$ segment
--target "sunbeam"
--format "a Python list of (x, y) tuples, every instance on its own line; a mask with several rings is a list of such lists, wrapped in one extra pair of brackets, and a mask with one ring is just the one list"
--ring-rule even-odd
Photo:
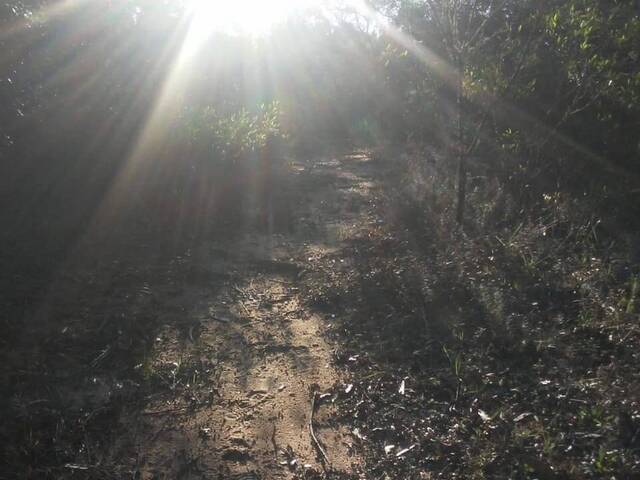
[(213, 31), (222, 31), (230, 33), (236, 32), (245, 34), (260, 35), (266, 33), (276, 24), (285, 20), (290, 16), (307, 8), (320, 6), (323, 0), (237, 0), (233, 1), (221, 0), (187, 0), (186, 4), (189, 12), (193, 16), (192, 29), (196, 37), (206, 36)]

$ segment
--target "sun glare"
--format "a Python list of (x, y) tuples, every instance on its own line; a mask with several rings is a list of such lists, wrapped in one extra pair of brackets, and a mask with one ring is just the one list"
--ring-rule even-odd
[(265, 33), (276, 24), (285, 20), (290, 15), (309, 7), (320, 6), (323, 0), (189, 0), (188, 4), (193, 20), (193, 28), (198, 30), (198, 34), (205, 34), (214, 31), (219, 31), (258, 35)]

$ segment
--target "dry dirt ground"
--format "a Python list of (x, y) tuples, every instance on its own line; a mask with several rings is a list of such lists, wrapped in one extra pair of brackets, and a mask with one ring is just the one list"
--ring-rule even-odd
[[(340, 341), (327, 333), (336, 318), (313, 307), (309, 300), (310, 282), (322, 277), (315, 269), (350, 268), (338, 252), (375, 222), (370, 194), (375, 185), (367, 175), (369, 158), (363, 153), (346, 156), (294, 164), (274, 201), (275, 229), (270, 235), (253, 226), (225, 239), (194, 242), (188, 249), (148, 258), (149, 245), (134, 243), (125, 251), (115, 245), (111, 255), (89, 263), (80, 251), (57, 276), (12, 350), (18, 354), (5, 354), (2, 382), (10, 393), (6, 414), (17, 419), (1, 432), (6, 439), (21, 432), (15, 448), (4, 451), (3, 479), (15, 473), (25, 478), (254, 479), (325, 478), (366, 478), (358, 434), (339, 411), (340, 400), (352, 392), (348, 374), (336, 359)], [(92, 252), (90, 243), (80, 247)]]
[[(204, 243), (193, 253), (200, 277), (224, 279), (223, 286), (212, 295), (205, 282), (177, 291), (167, 316), (185, 310), (183, 329), (166, 328), (157, 335), (152, 362), (147, 368), (179, 375), (182, 365), (200, 365), (200, 369), (190, 382), (198, 384), (198, 375), (213, 375), (216, 381), (202, 380), (202, 387), (210, 397), (205, 408), (188, 408), (189, 398), (160, 398), (149, 403), (142, 416), (137, 443), (140, 478), (312, 478), (329, 473), (337, 477), (358, 477), (363, 468), (356, 440), (346, 422), (337, 421), (332, 400), (349, 393), (349, 380), (334, 361), (335, 346), (327, 338), (324, 331), (331, 320), (306, 305), (304, 291), (309, 270), (340, 249), (361, 226), (370, 223), (367, 196), (372, 184), (357, 173), (368, 159), (363, 155), (353, 155), (336, 160), (294, 165), (293, 188), (299, 189), (292, 197), (297, 203), (288, 209), (281, 205), (275, 215), (289, 214), (279, 233), (249, 233), (229, 243)], [(172, 292), (159, 290), (151, 294), (168, 299)], [(189, 395), (202, 398), (204, 393), (197, 389)], [(313, 432), (309, 427), (313, 416)]]

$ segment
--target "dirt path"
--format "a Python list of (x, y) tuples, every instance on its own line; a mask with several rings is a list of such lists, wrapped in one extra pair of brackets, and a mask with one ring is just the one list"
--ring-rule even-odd
[[(367, 192), (373, 185), (359, 174), (368, 158), (353, 155), (339, 160), (295, 165), (288, 198), (293, 201), (290, 230), (272, 235), (251, 233), (232, 243), (207, 244), (190, 253), (196, 281), (187, 288), (166, 285), (152, 293), (158, 298), (173, 298), (164, 308), (168, 326), (157, 335), (154, 356), (143, 366), (149, 377), (165, 383), (173, 392), (150, 401), (136, 425), (137, 468), (143, 479), (168, 478), (194, 479), (207, 478), (324, 478), (358, 478), (363, 466), (349, 426), (337, 421), (333, 399), (349, 393), (348, 378), (334, 363), (334, 346), (328, 341), (324, 331), (332, 320), (306, 306), (306, 282), (316, 267), (331, 268), (341, 247), (372, 221), (367, 205)], [(325, 459), (309, 430), (314, 392), (330, 394), (318, 398), (313, 421), (315, 434), (326, 454)], [(217, 282), (217, 289), (206, 287)]]

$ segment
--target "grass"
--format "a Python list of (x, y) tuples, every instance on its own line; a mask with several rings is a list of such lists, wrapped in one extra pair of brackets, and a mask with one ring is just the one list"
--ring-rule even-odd
[[(411, 169), (411, 162), (401, 165), (394, 175), (384, 175), (384, 193), (374, 200), (386, 226), (369, 232), (367, 239), (343, 255), (354, 255), (358, 273), (333, 277), (324, 284), (328, 311), (334, 312), (351, 340), (347, 347), (370, 360), (367, 368), (383, 369), (387, 374), (373, 383), (364, 377), (358, 391), (373, 392), (352, 400), (372, 405), (357, 427), (366, 434), (393, 426), (395, 442), (423, 437), (420, 455), (398, 462), (375, 460), (378, 446), (373, 445), (370, 457), (375, 474), (401, 477), (422, 469), (448, 477), (473, 478), (601, 478), (604, 474), (627, 479), (640, 474), (639, 444), (624, 445), (617, 428), (620, 412), (640, 412), (640, 385), (634, 373), (640, 365), (640, 334), (637, 330), (638, 267), (628, 260), (634, 242), (614, 243), (588, 205), (578, 210), (567, 195), (540, 196), (541, 204), (525, 213), (516, 208), (496, 222), (493, 211), (496, 200), (477, 189), (471, 195), (469, 221), (462, 233), (451, 220), (455, 194), (441, 187), (435, 196), (419, 191), (420, 172)], [(332, 293), (352, 292), (345, 304), (357, 306), (349, 314), (331, 303)], [(400, 378), (406, 378), (414, 393), (398, 400), (396, 390)], [(447, 183), (436, 178), (451, 172), (430, 171), (421, 188)], [(366, 339), (374, 332), (386, 339), (384, 348)], [(355, 378), (363, 373), (354, 366)]]

